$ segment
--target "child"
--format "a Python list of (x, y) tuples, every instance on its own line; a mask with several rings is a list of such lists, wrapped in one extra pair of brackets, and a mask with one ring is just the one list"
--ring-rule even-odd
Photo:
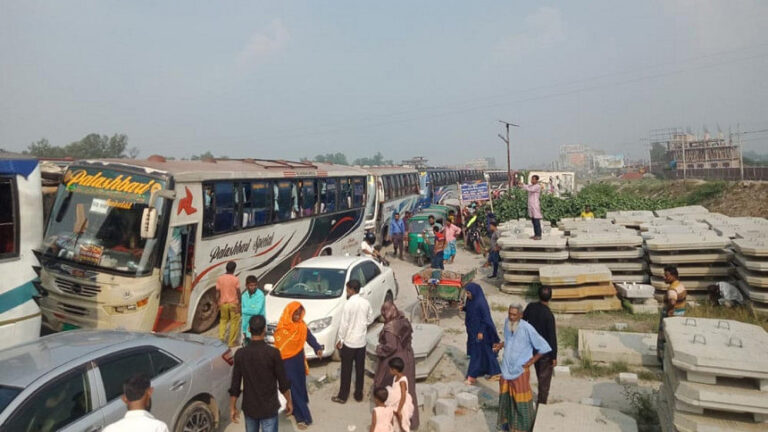
[(256, 315), (260, 315), (265, 316), (265, 297), (263, 293), (258, 287), (258, 280), (256, 276), (250, 275), (246, 277), (246, 287), (247, 291), (242, 294), (241, 301), (241, 308), (243, 341), (243, 345), (247, 345), (251, 338), (249, 326), (250, 318)]
[[(235, 347), (239, 334), (237, 331), (240, 326), (240, 283), (238, 278), (234, 273), (236, 269), (236, 264), (233, 260), (226, 264), (226, 274), (219, 276), (216, 282), (217, 298), (220, 313), (219, 330), (219, 339), (228, 344), (230, 348)], [(229, 332), (227, 338), (227, 331)]]
[(394, 432), (393, 423), (394, 411), (392, 407), (385, 406), (388, 398), (388, 391), (384, 388), (379, 388), (374, 391), (374, 397), (375, 405), (372, 415), (372, 420), (369, 432)]
[(405, 365), (403, 360), (399, 357), (395, 357), (389, 360), (388, 364), (390, 368), (390, 373), (394, 376), (392, 386), (388, 387), (389, 395), (386, 406), (393, 407), (398, 426), (398, 430), (405, 432), (410, 431), (410, 424), (414, 409), (413, 401), (408, 389), (409, 382), (403, 373)]
[(431, 264), (431, 268), (444, 270), (444, 266), (443, 261), (444, 261), (445, 237), (440, 231), (438, 225), (433, 227), (434, 236), (435, 236), (432, 260)]

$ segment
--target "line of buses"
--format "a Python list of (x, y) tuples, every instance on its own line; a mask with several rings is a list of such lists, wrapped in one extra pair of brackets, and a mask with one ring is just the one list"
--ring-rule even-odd
[(52, 205), (44, 223), (38, 160), (0, 153), (0, 300), (0, 349), (38, 336), (41, 325), (55, 331), (77, 328), (123, 329), (145, 331), (205, 331), (215, 323), (218, 312), (214, 282), (229, 261), (237, 262), (237, 276), (242, 280), (253, 274), (264, 283), (274, 282), (295, 264), (317, 255), (357, 255), (365, 230), (374, 230), (379, 240), (387, 234), (390, 219), (395, 212), (415, 211), (421, 206), (458, 198), (458, 183), (489, 180), (494, 186), (507, 180), (475, 170), (429, 169), (421, 171), (400, 167), (355, 167), (328, 164), (249, 159), (233, 160), (177, 161), (154, 156), (146, 160), (87, 160), (72, 162), (62, 175)]

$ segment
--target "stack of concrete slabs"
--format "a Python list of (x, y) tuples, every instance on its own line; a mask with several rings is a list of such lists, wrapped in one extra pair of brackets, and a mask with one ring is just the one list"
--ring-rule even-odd
[(526, 237), (524, 238), (502, 237), (498, 243), (501, 248), (500, 254), (502, 261), (500, 265), (503, 271), (504, 282), (501, 287), (501, 291), (510, 294), (525, 294), (531, 284), (539, 282), (539, 268), (546, 265), (551, 265), (566, 262), (568, 257), (567, 242), (566, 237), (543, 236), (541, 240), (534, 240)]
[(657, 210), (654, 212), (656, 216), (663, 217), (669, 216), (690, 215), (706, 213), (709, 213), (709, 210), (704, 207), (700, 205), (694, 205), (690, 206), (677, 207), (666, 209)]
[[(665, 354), (665, 405), (660, 407), (678, 430), (711, 430), (700, 428), (712, 422), (717, 423), (727, 422), (735, 430), (768, 430), (768, 373), (768, 333), (760, 327), (737, 321), (700, 318), (672, 317), (664, 320), (666, 343)], [(698, 429), (688, 429), (695, 424)], [(756, 424), (762, 429), (753, 429)]]
[(634, 432), (638, 430), (636, 422), (633, 418), (617, 410), (595, 406), (583, 405), (572, 402), (561, 402), (550, 404), (542, 404), (537, 407), (536, 421), (532, 432), (562, 432), (565, 424), (568, 432)]
[(644, 258), (644, 250), (642, 249), (643, 239), (636, 231), (629, 230), (620, 234), (585, 234), (569, 238), (568, 243), (571, 262), (580, 264), (590, 262), (606, 265), (612, 271), (612, 282), (629, 282), (644, 283), (648, 281), (647, 267)]
[(562, 265), (544, 266), (539, 269), (539, 277), (541, 284), (552, 288), (552, 301), (549, 306), (554, 312), (569, 313), (583, 313), (604, 310), (616, 310), (621, 308), (621, 302), (615, 297), (616, 291), (611, 280), (611, 272), (606, 266), (593, 264), (583, 265), (566, 264)]
[(609, 363), (614, 362), (624, 362), (629, 365), (642, 366), (659, 366), (657, 355), (657, 334), (649, 333), (637, 333), (578, 329), (578, 351), (581, 358), (589, 357), (593, 361)]
[(624, 299), (623, 305), (633, 314), (658, 314), (659, 310), (658, 301), (654, 298), (655, 288), (651, 285), (647, 284), (627, 283), (617, 283), (615, 285), (619, 298)]
[(736, 267), (738, 280), (740, 279), (738, 284), (743, 294), (751, 300), (751, 306), (754, 311), (762, 315), (768, 315), (768, 237), (761, 237), (757, 236), (752, 238), (738, 238), (733, 240), (733, 244), (735, 252), (734, 259), (734, 263)]
[(674, 398), (668, 385), (662, 384), (659, 389), (657, 405), (661, 428), (662, 432), (760, 432), (765, 432), (766, 428), (765, 423), (755, 423), (747, 416), (740, 414), (717, 412), (708, 412), (704, 415), (694, 414), (676, 410), (674, 406)]
[(639, 229), (641, 224), (654, 219), (655, 217), (652, 211), (614, 211), (606, 213), (606, 218), (611, 220), (615, 224), (633, 228), (634, 229)]

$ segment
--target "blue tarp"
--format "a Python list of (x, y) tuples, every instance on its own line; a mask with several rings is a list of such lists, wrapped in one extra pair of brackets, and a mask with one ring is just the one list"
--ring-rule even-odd
[(39, 162), (34, 159), (23, 159), (19, 160), (13, 159), (0, 159), (0, 174), (9, 174), (20, 175), (26, 178), (33, 172)]

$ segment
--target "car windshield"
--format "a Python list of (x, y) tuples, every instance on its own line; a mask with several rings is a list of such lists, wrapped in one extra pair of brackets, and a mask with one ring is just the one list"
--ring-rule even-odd
[[(154, 178), (111, 170), (110, 169), (90, 168), (72, 168), (65, 175), (59, 188), (44, 238), (44, 255), (102, 268), (133, 274), (146, 274), (153, 268), (157, 239), (141, 239), (140, 228), (143, 209), (148, 207), (151, 191), (165, 186), (163, 181)], [(163, 199), (159, 198), (156, 203), (158, 221), (162, 221)]]
[(4, 411), (5, 409), (21, 391), (23, 389), (13, 387), (4, 386), (0, 385), (0, 412)]
[(338, 298), (344, 291), (346, 269), (304, 268), (295, 267), (286, 274), (278, 283), (273, 290), (271, 294), (279, 297), (296, 298)]

